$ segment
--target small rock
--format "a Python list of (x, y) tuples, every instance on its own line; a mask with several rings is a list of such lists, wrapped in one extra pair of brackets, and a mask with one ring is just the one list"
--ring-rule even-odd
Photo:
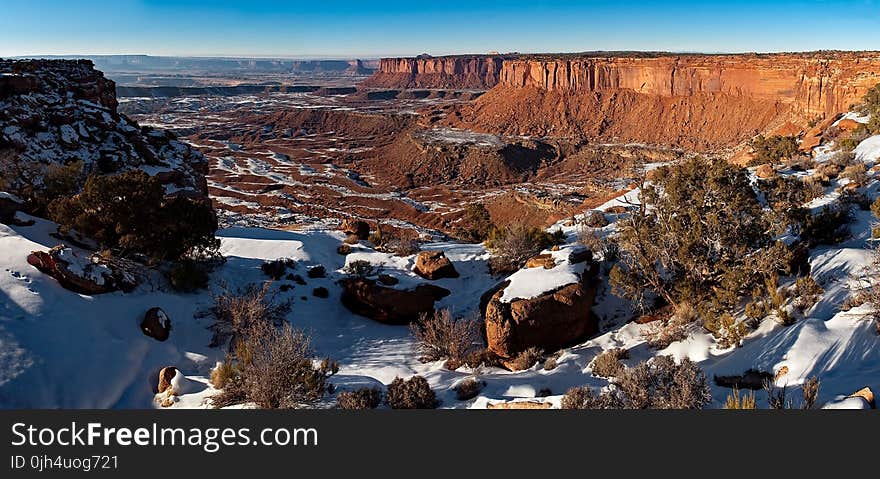
[(399, 280), (396, 278), (387, 274), (378, 274), (378, 281), (382, 284), (388, 286), (392, 286), (398, 284)]
[(875, 398), (873, 392), (870, 387), (866, 387), (854, 393), (850, 397), (859, 397), (865, 399), (872, 409), (876, 408)]
[(347, 255), (351, 253), (352, 249), (350, 245), (348, 244), (342, 243), (337, 249), (337, 253), (341, 255)]
[(342, 222), (340, 230), (347, 235), (356, 237), (359, 240), (366, 240), (369, 238), (370, 230), (369, 224), (363, 221), (349, 219)]
[(313, 294), (315, 297), (322, 298), (328, 298), (329, 296), (329, 292), (327, 288), (323, 287), (318, 287), (313, 290)]
[(143, 319), (140, 326), (144, 334), (161, 342), (166, 341), (170, 335), (171, 325), (170, 319), (164, 311), (160, 307), (155, 307), (148, 310)]
[(755, 173), (757, 177), (761, 179), (770, 179), (776, 177), (776, 172), (771, 164), (763, 164), (758, 166)]
[(443, 251), (422, 251), (417, 257), (414, 272), (425, 279), (434, 280), (444, 278), (458, 278), (459, 274), (454, 267)]
[(322, 265), (316, 265), (308, 268), (307, 271), (307, 276), (313, 279), (318, 278), (322, 278), (326, 277), (326, 268)]
[(167, 390), (172, 389), (172, 381), (177, 373), (177, 368), (170, 366), (162, 369), (159, 374), (158, 385), (158, 393), (163, 393)]
[(527, 260), (525, 267), (530, 269), (531, 268), (535, 268), (542, 267), (545, 269), (551, 269), (556, 266), (555, 260), (553, 258), (551, 254), (541, 254)]
[(305, 285), (307, 284), (305, 280), (302, 276), (298, 275), (294, 275), (292, 280), (297, 284), (301, 285)]
[(570, 264), (577, 264), (587, 262), (592, 262), (593, 258), (593, 254), (591, 250), (587, 248), (581, 248), (573, 251), (569, 254), (568, 260)]

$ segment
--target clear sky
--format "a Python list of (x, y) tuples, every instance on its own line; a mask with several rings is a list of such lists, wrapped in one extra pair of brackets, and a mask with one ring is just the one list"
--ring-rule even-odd
[(863, 50), (880, 48), (880, 0), (746, 1), (607, 1), (528, 1), (388, 0), (380, 2), (339, 0), (282, 1), (278, 0), (217, 1), (189, 0), (0, 0), (0, 56), (64, 54), (135, 54), (217, 56), (332, 57), (372, 57), (396, 55), (502, 52), (571, 52), (595, 50), (656, 50), (688, 52), (795, 51), (826, 49)]

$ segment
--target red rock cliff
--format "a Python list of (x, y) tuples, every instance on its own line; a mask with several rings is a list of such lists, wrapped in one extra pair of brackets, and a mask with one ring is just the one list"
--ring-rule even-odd
[(381, 59), (376, 73), (360, 85), (368, 87), (380, 88), (472, 89), (483, 90), (496, 86), (505, 59), (511, 57), (499, 56), (448, 56), (444, 57), (389, 58)]
[(472, 103), (455, 107), (455, 111), (438, 121), (443, 125), (501, 134), (585, 138), (614, 142), (634, 142), (667, 145), (702, 151), (718, 150), (736, 145), (760, 133), (768, 134), (789, 123), (802, 128), (817, 117), (828, 117), (848, 110), (850, 105), (860, 102), (866, 90), (880, 82), (880, 52), (817, 52), (784, 54), (610, 56), (601, 54), (585, 55), (533, 55), (507, 59), (503, 64), (497, 85)]
[(867, 89), (880, 82), (880, 53), (808, 53), (803, 54), (684, 56), (664, 56), (652, 58), (629, 58), (515, 59), (504, 62), (498, 83), (509, 88), (534, 87), (541, 90), (568, 93), (606, 92), (625, 89), (644, 94), (665, 97), (689, 96), (720, 93), (760, 101), (772, 101), (790, 105), (793, 113), (807, 116), (828, 115), (847, 110), (850, 105), (859, 101)]

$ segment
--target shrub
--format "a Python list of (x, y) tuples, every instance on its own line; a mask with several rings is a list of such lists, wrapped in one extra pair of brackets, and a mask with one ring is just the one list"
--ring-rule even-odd
[(683, 303), (676, 308), (675, 313), (665, 319), (651, 323), (651, 325), (640, 334), (650, 348), (659, 349), (666, 348), (674, 342), (681, 341), (688, 337), (688, 326), (698, 319), (696, 310), (687, 303)]
[(385, 400), (388, 406), (394, 409), (432, 409), (437, 407), (438, 403), (435, 393), (430, 387), (426, 379), (420, 376), (416, 375), (407, 380), (397, 377), (388, 385)]
[(543, 367), (544, 371), (550, 371), (556, 369), (558, 366), (558, 358), (556, 357), (550, 357), (545, 360)]
[(529, 369), (542, 359), (543, 353), (539, 348), (531, 347), (521, 352), (511, 361), (506, 364), (512, 371), (519, 371)]
[(453, 388), (456, 393), (456, 398), (460, 401), (464, 401), (472, 399), (477, 396), (485, 385), (486, 384), (473, 378), (468, 378), (458, 384)]
[(598, 211), (593, 211), (586, 215), (582, 223), (584, 225), (593, 228), (601, 228), (608, 225), (609, 223), (607, 219), (603, 213)]
[(368, 261), (364, 260), (356, 260), (350, 262), (345, 266), (344, 271), (346, 274), (359, 277), (367, 277), (373, 275), (375, 271), (375, 267)]
[(856, 164), (847, 166), (840, 175), (841, 177), (849, 180), (859, 186), (866, 184), (868, 179), (867, 172), (867, 166), (863, 163)]
[(798, 145), (796, 137), (792, 136), (772, 136), (768, 138), (759, 135), (750, 143), (755, 155), (755, 158), (751, 166), (767, 163), (773, 164), (792, 157), (798, 153)]
[(619, 228), (618, 241), (621, 251), (620, 260), (609, 273), (613, 293), (629, 300), (644, 309), (654, 297), (659, 297), (668, 304), (690, 303), (701, 315), (732, 309), (740, 298), (761, 282), (765, 270), (753, 267), (755, 262), (762, 261), (771, 253), (773, 244), (770, 223), (745, 171), (722, 161), (693, 158), (674, 165), (658, 168), (653, 182), (642, 189), (640, 196), (642, 206), (629, 217), (618, 222)]
[(566, 409), (701, 409), (711, 400), (710, 390), (705, 376), (698, 366), (686, 358), (677, 364), (674, 359), (668, 356), (659, 356), (641, 363), (634, 367), (626, 369), (612, 386), (597, 396), (588, 388), (575, 388), (568, 391), (562, 400), (562, 407)]
[(371, 388), (363, 388), (353, 391), (346, 391), (340, 392), (337, 396), (337, 409), (357, 410), (374, 409), (381, 405), (382, 397), (382, 391), (378, 388), (375, 387)]
[(712, 317), (704, 319), (704, 327), (713, 334), (722, 348), (728, 348), (734, 346), (739, 346), (742, 340), (748, 333), (748, 327), (744, 322), (738, 321), (729, 313), (724, 313), (717, 317)]
[(483, 203), (473, 203), (466, 206), (464, 216), (461, 221), (461, 225), (458, 234), (463, 240), (476, 243), (480, 243), (487, 240), (491, 232), (494, 228), (489, 211), (488, 211)]
[(217, 219), (209, 201), (192, 199), (179, 196), (166, 199), (164, 189), (157, 179), (137, 170), (116, 175), (94, 176), (89, 177), (81, 193), (75, 196), (54, 200), (49, 206), (49, 217), (58, 224), (62, 232), (73, 230), (95, 239), (102, 249), (112, 249), (124, 256), (145, 256), (152, 260), (174, 260), (184, 257), (196, 257), (216, 255), (220, 242), (213, 236), (217, 228)]
[(272, 279), (277, 281), (284, 277), (288, 268), (293, 269), (297, 263), (293, 260), (284, 258), (286, 259), (277, 259), (269, 261), (264, 261), (261, 265), (261, 271)]
[(269, 292), (271, 286), (267, 283), (261, 286), (252, 285), (233, 291), (225, 288), (221, 294), (214, 297), (214, 305), (211, 310), (216, 322), (210, 327), (213, 331), (212, 346), (218, 346), (230, 338), (234, 340), (231, 346), (235, 347), (235, 341), (242, 339), (251, 331), (264, 329), (264, 325), (278, 326), (282, 324), (286, 316), (290, 311), (291, 305), (290, 301), (278, 302)]
[(175, 263), (168, 272), (167, 278), (174, 289), (181, 292), (187, 293), (206, 288), (209, 282), (209, 267), (206, 263), (190, 259), (185, 259)]
[(416, 349), (420, 356), (420, 360), (424, 362), (436, 361), (446, 359), (446, 367), (453, 371), (466, 363), (475, 351), (481, 348), (480, 324), (475, 318), (455, 318), (447, 308), (431, 314), (423, 314), (418, 321), (410, 326), (411, 332), (416, 341)]
[(298, 408), (318, 400), (330, 389), (329, 378), (339, 370), (334, 362), (325, 360), (315, 367), (309, 336), (285, 323), (278, 329), (264, 320), (253, 324), (242, 341), (237, 344), (236, 351), (227, 361), (235, 361), (233, 373), (228, 377), (220, 394), (213, 398), (213, 404), (218, 407), (251, 402), (264, 409)]
[(802, 221), (800, 228), (800, 238), (812, 247), (822, 244), (829, 245), (837, 244), (849, 238), (850, 234), (848, 225), (852, 220), (852, 213), (849, 207), (844, 205), (838, 205), (834, 206), (826, 206), (819, 213), (813, 214), (806, 214)]
[(603, 351), (594, 358), (591, 367), (593, 374), (600, 377), (610, 378), (617, 377), (626, 368), (621, 360), (629, 358), (627, 350), (619, 348)]
[(520, 269), (528, 259), (538, 254), (543, 250), (561, 242), (565, 238), (560, 238), (561, 229), (552, 234), (538, 228), (519, 225), (499, 230), (493, 230), (486, 242), (486, 246), (492, 251), (493, 255), (488, 262), (491, 274), (508, 274)]
[(802, 386), (802, 392), (803, 402), (802, 409), (812, 409), (816, 403), (820, 386), (819, 378), (814, 376), (808, 379)]
[(209, 378), (210, 384), (216, 389), (223, 389), (228, 382), (236, 374), (236, 370), (232, 362), (225, 361), (223, 362), (218, 362), (214, 369), (211, 370)]
[(877, 197), (872, 203), (870, 207), (871, 212), (873, 213), (875, 217), (880, 218), (880, 197)]
[(795, 298), (794, 305), (797, 309), (803, 312), (807, 310), (817, 303), (824, 291), (814, 279), (812, 276), (797, 278), (794, 293)]
[(733, 409), (752, 410), (756, 409), (756, 400), (754, 391), (750, 391), (742, 396), (740, 396), (739, 389), (734, 387), (732, 392), (727, 398), (725, 404), (724, 409)]

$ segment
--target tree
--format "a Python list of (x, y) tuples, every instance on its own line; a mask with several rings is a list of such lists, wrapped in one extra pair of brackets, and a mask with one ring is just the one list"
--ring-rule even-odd
[(648, 295), (658, 296), (669, 304), (678, 305), (688, 303), (696, 307), (704, 318), (710, 313), (733, 305), (739, 297), (752, 291), (757, 284), (761, 284), (764, 275), (774, 271), (779, 261), (762, 255), (773, 245), (769, 222), (744, 171), (723, 161), (694, 158), (679, 164), (658, 169), (652, 184), (642, 185), (639, 209), (620, 224), (621, 262), (611, 270), (611, 282), (614, 293), (644, 306)]
[(218, 225), (216, 215), (208, 201), (181, 197), (165, 197), (164, 189), (157, 179), (139, 170), (135, 170), (116, 175), (92, 175), (87, 179), (82, 192), (76, 196), (59, 198), (52, 202), (49, 207), (50, 219), (57, 222), (63, 232), (74, 230), (95, 240), (101, 248), (113, 250), (123, 256), (144, 256), (154, 261), (170, 260), (215, 253), (219, 245), (214, 235)]

